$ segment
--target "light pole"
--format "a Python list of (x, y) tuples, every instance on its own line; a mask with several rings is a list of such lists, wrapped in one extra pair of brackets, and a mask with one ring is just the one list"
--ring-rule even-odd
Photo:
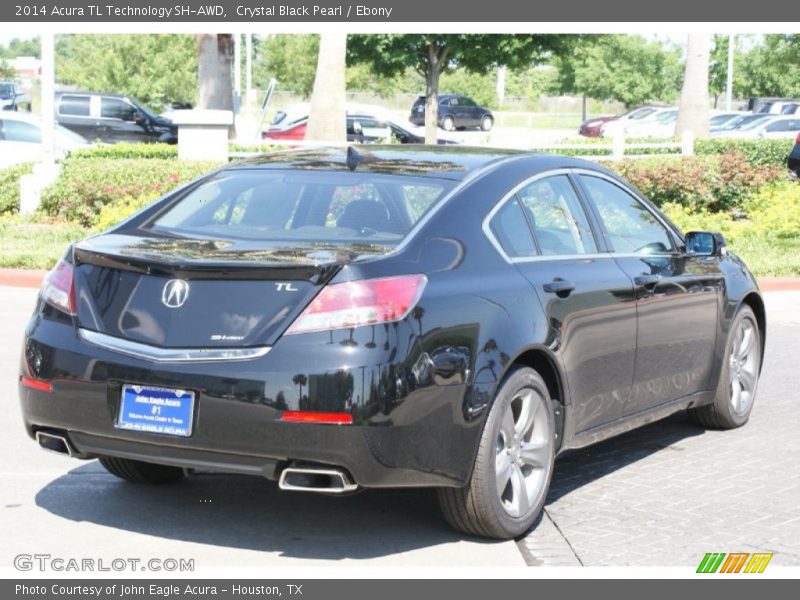
[(728, 53), (727, 74), (726, 97), (726, 109), (731, 112), (732, 109), (733, 81), (734, 58), (735, 46), (735, 34), (730, 33), (728, 39)]

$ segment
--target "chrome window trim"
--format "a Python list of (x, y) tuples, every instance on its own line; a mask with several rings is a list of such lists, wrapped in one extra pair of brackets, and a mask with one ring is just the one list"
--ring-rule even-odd
[(261, 357), (267, 354), (271, 348), (270, 346), (215, 348), (164, 348), (125, 339), (78, 327), (78, 335), (84, 341), (91, 344), (123, 355), (159, 363), (210, 362), (248, 360)]
[[(513, 188), (498, 201), (485, 217), (482, 223), (482, 227), (484, 234), (503, 259), (510, 264), (560, 260), (594, 260), (602, 258), (659, 258), (674, 257), (675, 253), (643, 254), (616, 252), (609, 252), (582, 254), (560, 255), (538, 255), (526, 257), (510, 257), (504, 250), (492, 231), (490, 224), (496, 213), (522, 189), (535, 181), (552, 176), (567, 175), (585, 175), (592, 176), (607, 180), (629, 194), (641, 204), (671, 234), (679, 239), (683, 238), (678, 233), (645, 203), (641, 201), (640, 195), (628, 186), (612, 177), (600, 172), (589, 169), (577, 168), (558, 168), (539, 173), (524, 180)], [(576, 190), (579, 196), (581, 191)]]

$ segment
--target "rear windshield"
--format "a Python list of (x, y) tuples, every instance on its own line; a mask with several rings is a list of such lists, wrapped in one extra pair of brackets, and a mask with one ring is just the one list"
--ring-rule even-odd
[(240, 239), (285, 242), (298, 241), (327, 243), (361, 241), (391, 245), (399, 243), (411, 229), (456, 183), (450, 180), (367, 173), (272, 171), (243, 170), (223, 173), (194, 189), (158, 215), (147, 227), (160, 232)]

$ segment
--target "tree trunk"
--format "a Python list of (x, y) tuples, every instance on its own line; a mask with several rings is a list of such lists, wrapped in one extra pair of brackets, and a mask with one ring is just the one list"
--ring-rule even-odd
[(311, 100), (311, 105), (306, 136), (307, 140), (341, 143), (346, 143), (346, 115), (345, 102), (346, 90), (345, 75), (346, 45), (347, 35), (341, 31), (333, 33), (322, 33), (320, 38), (317, 67)]
[(199, 92), (198, 108), (206, 109), (233, 110), (232, 71), (234, 44), (232, 34), (197, 34), (197, 49)]
[(687, 43), (685, 72), (679, 107), (679, 113), (676, 128), (676, 136), (680, 136), (687, 131), (691, 131), (697, 139), (708, 137), (709, 103), (709, 80), (710, 36), (703, 34), (689, 34)]
[(438, 142), (438, 98), (439, 78), (441, 70), (439, 47), (434, 44), (430, 44), (428, 50), (428, 61), (426, 75), (426, 93), (425, 116), (425, 144), (437, 145)]

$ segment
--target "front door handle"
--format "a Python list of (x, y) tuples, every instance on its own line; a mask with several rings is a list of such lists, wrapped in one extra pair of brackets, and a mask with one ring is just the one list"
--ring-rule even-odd
[(634, 277), (634, 283), (639, 286), (652, 286), (657, 284), (661, 280), (661, 276), (656, 274), (643, 274), (638, 276)]
[(544, 284), (543, 287), (544, 291), (548, 293), (553, 293), (562, 298), (566, 297), (576, 288), (575, 284), (570, 281), (559, 278), (556, 278), (551, 282)]

